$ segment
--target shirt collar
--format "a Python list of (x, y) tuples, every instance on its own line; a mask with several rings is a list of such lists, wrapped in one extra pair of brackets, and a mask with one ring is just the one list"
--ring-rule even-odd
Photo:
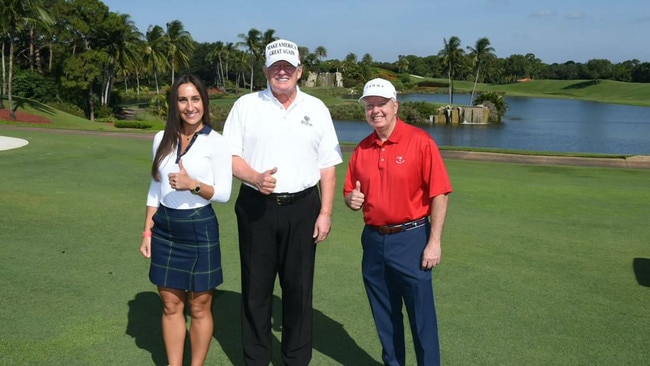
[(203, 128), (197, 133), (201, 134), (205, 134), (208, 135), (212, 131), (212, 127), (204, 124)]
[(213, 128), (209, 126), (204, 124), (204, 126), (199, 131), (195, 133), (189, 143), (184, 152), (181, 152), (181, 145), (180, 141), (177, 145), (177, 151), (176, 164), (178, 164), (183, 155), (187, 153), (193, 145), (199, 135), (202, 134), (209, 135), (212, 129)]
[[(261, 90), (261, 94), (264, 98), (275, 101), (278, 103), (280, 102), (277, 99), (273, 94), (270, 86), (266, 86), (268, 87), (262, 91)], [(296, 97), (293, 102), (292, 104), (302, 100), (303, 96), (303, 94), (300, 89), (298, 85), (296, 85)]]
[(405, 122), (398, 117), (396, 117), (396, 122), (395, 127), (390, 135), (387, 140), (382, 143), (376, 131), (373, 131), (373, 135), (375, 140), (375, 145), (381, 146), (384, 144), (398, 144), (401, 140), (403, 136), (403, 126)]

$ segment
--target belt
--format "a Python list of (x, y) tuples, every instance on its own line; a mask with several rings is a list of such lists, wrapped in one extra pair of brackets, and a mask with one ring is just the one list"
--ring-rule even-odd
[(316, 189), (316, 186), (313, 186), (302, 191), (294, 193), (273, 193), (265, 195), (254, 189), (246, 185), (241, 185), (246, 189), (255, 194), (257, 197), (265, 199), (267, 201), (279, 206), (283, 206), (292, 204), (306, 197)]
[(379, 226), (374, 226), (368, 225), (368, 227), (382, 234), (386, 235), (399, 233), (419, 227), (427, 223), (429, 218), (424, 217), (423, 218), (416, 220), (400, 224)]
[(304, 198), (317, 188), (313, 186), (302, 191), (294, 193), (272, 193), (267, 196), (267, 200), (272, 202), (279, 206), (289, 205), (295, 203), (295, 202)]

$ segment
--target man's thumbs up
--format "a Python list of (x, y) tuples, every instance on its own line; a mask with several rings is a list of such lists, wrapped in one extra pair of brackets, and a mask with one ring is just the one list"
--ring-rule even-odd
[(257, 186), (259, 191), (263, 194), (268, 194), (272, 193), (275, 189), (276, 185), (276, 179), (273, 175), (278, 171), (277, 167), (273, 167), (273, 168), (266, 171), (258, 175)]
[(354, 210), (358, 210), (362, 207), (365, 200), (365, 195), (361, 191), (361, 185), (360, 181), (356, 181), (354, 190), (346, 197), (346, 202), (349, 207)]

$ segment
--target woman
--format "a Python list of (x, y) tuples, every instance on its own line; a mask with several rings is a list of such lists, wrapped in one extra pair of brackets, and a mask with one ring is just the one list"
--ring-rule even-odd
[(162, 329), (168, 360), (171, 366), (182, 365), (186, 330), (185, 307), (188, 303), (191, 318), (190, 333), (193, 366), (203, 365), (210, 345), (213, 329), (211, 306), (214, 288), (223, 282), (218, 221), (210, 202), (227, 202), (230, 197), (232, 182), (231, 153), (225, 138), (211, 128), (209, 117), (209, 102), (206, 88), (199, 79), (191, 75), (179, 77), (169, 92), (169, 112), (165, 129), (154, 136), (153, 149), (154, 156), (151, 171), (152, 177), (148, 194), (145, 220), (140, 251), (145, 257), (151, 259), (149, 278), (158, 288), (163, 304)]

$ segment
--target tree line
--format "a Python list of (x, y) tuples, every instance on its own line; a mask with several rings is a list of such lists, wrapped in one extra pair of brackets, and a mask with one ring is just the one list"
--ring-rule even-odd
[[(164, 25), (150, 25), (143, 33), (137, 28), (129, 15), (112, 12), (101, 0), (4, 0), (0, 5), (0, 30), (2, 78), (0, 108), (6, 108), (3, 99), (7, 98), (12, 117), (15, 109), (13, 95), (78, 108), (90, 119), (112, 113), (113, 107), (123, 98), (136, 98), (140, 95), (160, 94), (162, 88), (171, 84), (179, 71), (190, 71), (198, 75), (210, 85), (223, 91), (243, 89), (255, 90), (266, 86), (262, 71), (265, 45), (278, 38), (272, 28), (262, 31), (252, 28), (247, 33), (238, 35), (239, 42), (195, 42), (180, 20), (172, 20)], [(378, 74), (378, 70), (386, 70), (401, 75), (413, 75), (448, 79), (450, 100), (453, 104), (453, 80), (464, 80), (479, 83), (510, 83), (522, 79), (608, 79), (626, 82), (650, 82), (650, 63), (631, 60), (616, 64), (604, 59), (593, 59), (583, 64), (571, 61), (560, 64), (546, 64), (531, 53), (498, 58), (488, 38), (480, 38), (471, 46), (463, 47), (459, 37), (444, 38), (438, 53), (429, 56), (401, 55), (393, 62), (375, 62), (368, 52), (360, 58), (351, 52), (343, 60), (327, 59), (327, 49), (322, 45), (311, 51), (305, 47), (299, 47), (304, 67), (311, 72), (341, 72), (345, 87), (357, 87)], [(471, 92), (474, 99), (475, 86)]]

